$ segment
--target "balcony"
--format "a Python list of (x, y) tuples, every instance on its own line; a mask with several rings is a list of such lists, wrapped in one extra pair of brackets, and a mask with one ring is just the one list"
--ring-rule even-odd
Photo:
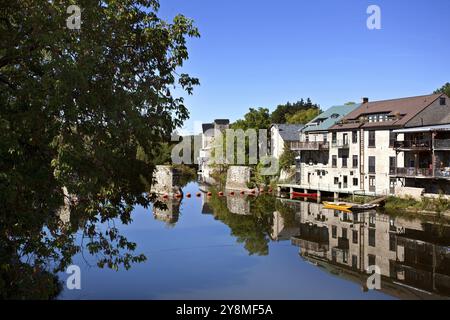
[(434, 142), (434, 149), (437, 150), (450, 150), (450, 139), (435, 139)]
[(394, 147), (395, 149), (404, 150), (418, 150), (416, 151), (425, 150), (431, 150), (431, 140), (406, 140), (404, 141), (395, 141), (394, 143)]
[(328, 150), (329, 148), (329, 143), (327, 142), (296, 142), (291, 144), (291, 150), (294, 151), (311, 151)]
[(349, 141), (347, 140), (333, 140), (331, 144), (333, 148), (339, 148), (348, 149), (349, 147)]
[(402, 177), (413, 177), (422, 178), (433, 177), (433, 170), (429, 168), (419, 168), (409, 167), (407, 168), (397, 168), (390, 170), (392, 173), (392, 175), (394, 175)]

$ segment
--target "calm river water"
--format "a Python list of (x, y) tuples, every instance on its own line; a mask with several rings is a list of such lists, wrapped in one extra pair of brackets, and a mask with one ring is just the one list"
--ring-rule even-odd
[[(190, 183), (183, 190), (192, 193), (193, 197), (169, 203), (167, 210), (136, 208), (133, 213), (133, 222), (128, 225), (116, 224), (122, 234), (137, 244), (136, 252), (145, 254), (147, 262), (133, 264), (129, 270), (100, 269), (96, 265), (96, 258), (85, 253), (76, 255), (73, 262), (81, 267), (81, 290), (65, 290), (60, 294), (59, 299), (410, 299), (445, 298), (450, 296), (450, 228), (440, 222), (426, 222), (413, 218), (388, 216), (375, 211), (353, 214), (324, 209), (317, 203), (281, 200), (268, 195), (250, 199), (239, 195), (227, 197), (208, 196), (194, 197), (199, 188), (198, 183)], [(379, 290), (369, 290), (366, 285), (369, 275), (365, 271), (369, 265), (376, 265), (381, 274)], [(69, 276), (61, 272), (60, 278), (64, 280)]]

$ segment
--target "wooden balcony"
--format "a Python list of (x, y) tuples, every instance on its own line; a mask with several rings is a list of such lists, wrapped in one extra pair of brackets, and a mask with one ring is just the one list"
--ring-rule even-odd
[(408, 177), (427, 178), (432, 178), (433, 176), (433, 170), (429, 168), (420, 168), (408, 167), (406, 168), (391, 168), (390, 170), (391, 174), (396, 176), (403, 177)]
[(413, 151), (426, 151), (431, 150), (431, 146), (432, 146), (431, 140), (406, 140), (404, 141), (395, 141), (394, 143), (394, 147), (395, 149), (408, 151), (408, 150)]
[(327, 142), (297, 142), (291, 144), (291, 150), (296, 151), (311, 151), (328, 150), (329, 148), (329, 143)]
[(333, 140), (331, 144), (333, 148), (348, 149), (350, 144), (348, 140), (335, 140), (334, 142)]
[(437, 150), (450, 150), (450, 139), (435, 139), (434, 142), (434, 149)]

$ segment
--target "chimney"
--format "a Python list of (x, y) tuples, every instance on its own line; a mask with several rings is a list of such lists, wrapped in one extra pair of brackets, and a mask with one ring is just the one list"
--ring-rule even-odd
[(367, 97), (363, 97), (362, 100), (363, 105), (364, 103), (368, 103), (369, 102), (369, 98)]

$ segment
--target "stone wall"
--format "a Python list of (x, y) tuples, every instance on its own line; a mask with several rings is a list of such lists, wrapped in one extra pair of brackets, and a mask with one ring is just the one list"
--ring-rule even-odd
[(151, 192), (158, 194), (163, 194), (172, 195), (181, 192), (181, 187), (176, 186), (177, 178), (175, 173), (170, 165), (157, 165), (153, 174), (154, 180), (151, 188)]
[(395, 195), (398, 197), (402, 198), (406, 198), (410, 197), (416, 200), (420, 201), (424, 192), (424, 188), (404, 187), (396, 186), (395, 189)]
[(228, 198), (227, 196), (227, 207), (230, 212), (234, 214), (245, 215), (250, 215), (250, 201), (245, 197), (236, 196), (236, 197), (229, 196)]
[(229, 166), (227, 173), (226, 188), (229, 189), (241, 190), (242, 189), (248, 189), (247, 187), (247, 183), (250, 182), (251, 173), (251, 169), (250, 167), (242, 166), (231, 166), (230, 168)]

